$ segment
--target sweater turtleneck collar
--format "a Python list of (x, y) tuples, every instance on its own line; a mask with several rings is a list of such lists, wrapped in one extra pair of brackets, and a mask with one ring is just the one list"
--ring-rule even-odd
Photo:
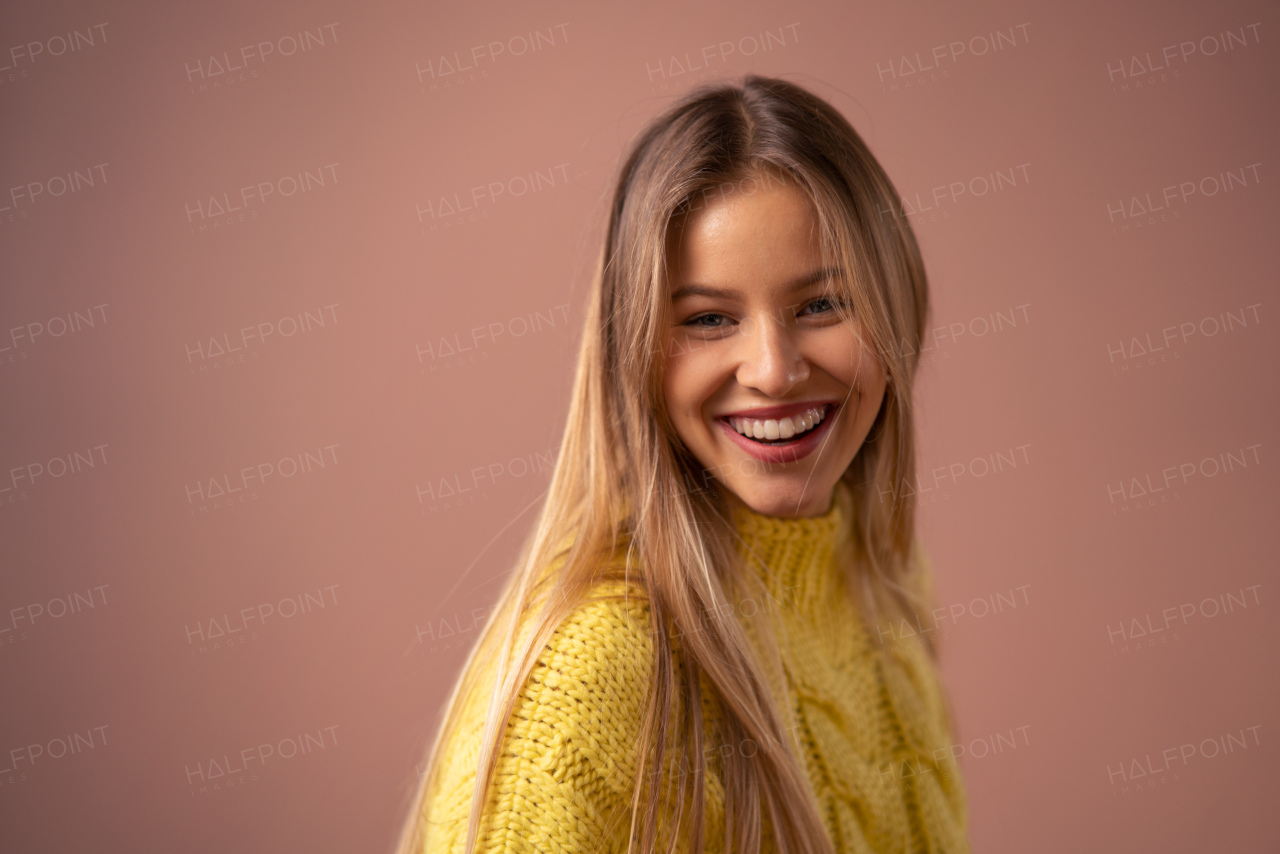
[(813, 611), (828, 605), (841, 589), (843, 580), (834, 560), (837, 550), (849, 534), (852, 516), (851, 497), (843, 481), (838, 481), (834, 493), (831, 506), (823, 515), (808, 517), (780, 517), (761, 514), (740, 503), (733, 508), (732, 518), (738, 537), (734, 543), (749, 568), (759, 575), (769, 595), (776, 600), (789, 603), (803, 611)]

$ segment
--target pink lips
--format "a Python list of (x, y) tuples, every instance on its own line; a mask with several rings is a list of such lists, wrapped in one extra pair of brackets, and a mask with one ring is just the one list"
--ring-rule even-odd
[[(785, 464), (799, 461), (817, 449), (839, 413), (836, 403), (812, 401), (803, 403), (741, 411), (724, 415), (716, 419), (719, 426), (732, 441), (746, 453), (758, 461), (769, 464)], [(780, 446), (764, 445), (747, 438), (736, 431), (727, 419), (734, 417), (748, 417), (759, 420), (770, 418), (776, 419), (795, 415), (812, 408), (824, 408), (828, 410), (825, 418), (819, 425), (792, 442)]]

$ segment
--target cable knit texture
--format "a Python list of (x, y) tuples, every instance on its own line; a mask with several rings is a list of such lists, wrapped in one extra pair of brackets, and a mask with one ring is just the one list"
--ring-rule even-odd
[[(910, 637), (880, 648), (873, 644), (834, 559), (837, 543), (849, 533), (850, 505), (842, 487), (826, 515), (796, 519), (769, 517), (740, 508), (733, 515), (744, 555), (764, 584), (798, 740), (826, 829), (837, 852), (968, 852), (965, 791), (950, 748), (952, 741), (943, 690), (928, 653)], [(641, 590), (612, 581), (597, 588), (599, 599), (580, 605), (552, 636), (519, 698), (509, 723), (483, 815), (477, 852), (625, 852), (640, 720), (652, 665), (649, 614)], [(444, 748), (441, 784), (428, 796), (426, 853), (463, 851), (481, 728), (489, 689), (468, 698), (459, 730)], [(712, 760), (706, 782), (707, 852), (724, 850), (724, 790)], [(703, 702), (708, 744), (716, 745), (717, 720), (713, 704)], [(774, 851), (767, 826), (762, 850)]]

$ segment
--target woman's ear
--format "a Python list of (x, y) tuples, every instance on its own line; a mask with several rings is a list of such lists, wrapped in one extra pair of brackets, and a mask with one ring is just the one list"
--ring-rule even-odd
[(890, 396), (894, 393), (891, 384), (886, 380), (886, 387), (876, 416), (863, 443), (863, 447), (877, 443), (885, 429), (884, 425), (887, 418), (887, 412), (890, 405)]

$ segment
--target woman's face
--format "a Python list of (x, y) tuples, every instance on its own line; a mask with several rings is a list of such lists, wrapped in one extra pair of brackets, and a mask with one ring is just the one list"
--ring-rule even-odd
[(687, 215), (683, 228), (674, 228), (668, 246), (672, 317), (666, 340), (665, 400), (676, 432), (703, 467), (704, 486), (713, 478), (744, 504), (761, 514), (789, 517), (822, 515), (830, 509), (834, 487), (864, 442), (883, 400), (886, 380), (882, 366), (858, 324), (848, 325), (837, 316), (834, 302), (845, 299), (833, 287), (836, 273), (823, 270), (815, 211), (807, 197), (793, 183), (771, 176), (732, 184)]

